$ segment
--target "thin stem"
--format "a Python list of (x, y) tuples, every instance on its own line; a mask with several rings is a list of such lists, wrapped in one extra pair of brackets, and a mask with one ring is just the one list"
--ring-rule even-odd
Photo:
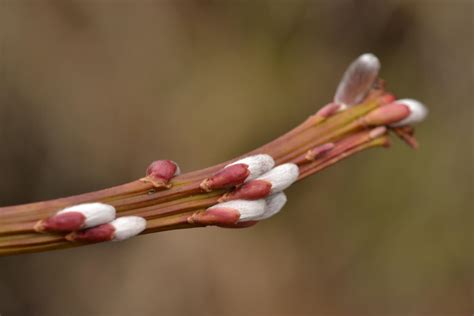
[[(65, 239), (63, 234), (36, 233), (34, 229), (36, 222), (53, 214), (64, 207), (87, 202), (102, 202), (110, 204), (116, 208), (118, 216), (131, 215), (141, 216), (147, 220), (147, 227), (142, 234), (175, 229), (193, 228), (198, 226), (187, 222), (188, 218), (194, 213), (216, 204), (218, 199), (232, 189), (204, 192), (200, 187), (200, 183), (227, 164), (240, 158), (241, 157), (204, 169), (184, 174), (171, 180), (171, 188), (154, 188), (152, 184), (137, 180), (126, 184), (94, 192), (53, 200), (0, 208), (0, 255), (42, 251), (79, 246), (85, 243), (71, 242)], [(264, 153), (271, 155), (278, 164), (289, 162), (296, 163), (300, 169), (299, 180), (324, 169), (351, 155), (369, 148), (388, 145), (387, 135), (371, 136), (372, 127), (365, 126), (363, 117), (383, 104), (384, 91), (380, 90), (373, 90), (364, 103), (350, 108), (327, 118), (316, 115), (311, 116), (299, 126), (271, 142), (242, 156)], [(329, 153), (313, 160), (304, 159), (306, 152), (317, 146), (328, 142), (335, 142), (335, 147)]]

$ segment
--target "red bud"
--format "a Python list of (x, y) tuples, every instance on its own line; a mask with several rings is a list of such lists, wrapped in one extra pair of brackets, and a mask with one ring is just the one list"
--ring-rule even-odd
[(379, 107), (365, 116), (364, 119), (365, 124), (370, 125), (388, 125), (392, 123), (398, 122), (404, 119), (410, 115), (410, 109), (406, 106), (402, 104), (396, 103), (392, 103), (387, 105)]
[(227, 208), (221, 207), (223, 208), (214, 207), (216, 208), (211, 208), (205, 211), (199, 211), (195, 213), (188, 218), (188, 222), (192, 224), (203, 225), (201, 226), (215, 225), (219, 226), (224, 225), (231, 225), (236, 224), (240, 217), (240, 214), (238, 210), (231, 208)]
[(35, 226), (35, 230), (39, 232), (45, 232), (43, 231), (54, 232), (66, 232), (73, 231), (81, 229), (85, 222), (86, 218), (82, 213), (78, 212), (67, 212), (52, 216), (44, 220), (39, 221)]
[(255, 200), (263, 198), (270, 194), (272, 186), (270, 182), (263, 180), (252, 180), (233, 191), (226, 194), (218, 201), (221, 202), (239, 199), (251, 200)]
[(91, 242), (100, 242), (112, 240), (114, 236), (115, 229), (113, 225), (108, 223), (104, 224), (82, 231), (76, 232), (71, 233), (66, 236), (66, 239), (70, 241)]
[(218, 189), (237, 185), (242, 183), (246, 180), (250, 173), (247, 164), (235, 164), (224, 168), (215, 174), (211, 177), (204, 180), (200, 185), (203, 190), (209, 192), (214, 189)]
[(146, 171), (146, 177), (141, 179), (143, 181), (152, 183), (156, 187), (160, 187), (167, 186), (169, 181), (175, 176), (179, 174), (180, 171), (176, 163), (170, 160), (159, 160), (152, 162), (149, 166)]
[(325, 143), (325, 144), (318, 146), (308, 151), (305, 158), (311, 161), (316, 159), (323, 155), (334, 148), (336, 144), (332, 143)]

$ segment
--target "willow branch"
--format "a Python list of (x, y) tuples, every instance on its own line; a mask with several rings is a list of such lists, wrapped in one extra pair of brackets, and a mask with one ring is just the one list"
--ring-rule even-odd
[(92, 243), (71, 239), (69, 232), (42, 231), (38, 229), (38, 223), (56, 214), (59, 210), (84, 203), (99, 202), (112, 206), (116, 211), (116, 217), (135, 216), (146, 219), (146, 227), (140, 234), (145, 234), (169, 230), (202, 227), (210, 224), (225, 227), (247, 227), (258, 221), (239, 222), (233, 220), (232, 224), (217, 221), (209, 222), (196, 220), (210, 208), (217, 204), (225, 197), (235, 193), (242, 185), (226, 186), (210, 190), (203, 187), (203, 181), (210, 178), (230, 164), (242, 158), (260, 154), (270, 155), (278, 166), (287, 163), (297, 164), (299, 174), (297, 181), (321, 171), (354, 154), (374, 147), (388, 147), (391, 130), (414, 147), (415, 142), (411, 127), (392, 127), (394, 122), (406, 119), (407, 115), (398, 113), (405, 108), (393, 106), (394, 98), (390, 93), (385, 92), (381, 85), (371, 85), (370, 90), (357, 105), (341, 110), (339, 103), (327, 105), (289, 132), (254, 150), (241, 156), (211, 167), (187, 173), (171, 178), (169, 182), (158, 182), (143, 178), (118, 186), (84, 194), (46, 201), (0, 208), (0, 255), (6, 255), (44, 251), (81, 246)]

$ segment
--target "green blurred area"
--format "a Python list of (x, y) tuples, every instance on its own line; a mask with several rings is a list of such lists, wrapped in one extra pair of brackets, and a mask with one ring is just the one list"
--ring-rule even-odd
[(330, 100), (345, 67), (362, 52), (373, 52), (382, 60), (382, 76), (396, 96), (420, 99), (431, 109), (429, 119), (416, 130), (421, 147), (416, 153), (396, 139), (391, 149), (363, 153), (288, 189), (289, 202), (281, 214), (250, 229), (234, 230), (211, 228), (153, 234), (120, 243), (111, 243), (55, 252), (0, 258), (0, 315), (379, 315), (383, 316), (438, 315), (470, 315), (474, 312), (473, 167), (473, 5), (472, 1), (154, 1), (61, 1), (0, 1), (0, 205), (17, 204), (75, 194), (123, 183), (141, 177), (148, 163), (156, 159), (174, 159), (185, 172), (215, 164), (252, 149), (284, 133)]

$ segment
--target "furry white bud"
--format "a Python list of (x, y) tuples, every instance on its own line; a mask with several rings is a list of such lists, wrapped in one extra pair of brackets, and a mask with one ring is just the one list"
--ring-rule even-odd
[(276, 167), (259, 177), (258, 180), (262, 180), (270, 182), (272, 184), (271, 193), (276, 193), (282, 191), (287, 188), (296, 181), (299, 175), (299, 169), (297, 165), (292, 163), (286, 163)]
[(146, 221), (144, 218), (136, 216), (125, 216), (116, 219), (110, 223), (115, 229), (112, 241), (120, 241), (137, 235), (143, 231), (146, 227)]
[(220, 209), (226, 208), (233, 209), (238, 211), (240, 215), (238, 222), (242, 222), (249, 221), (253, 220), (264, 214), (266, 205), (264, 198), (259, 200), (255, 200), (251, 201), (247, 200), (234, 200), (226, 202), (220, 203), (209, 208), (208, 210), (217, 208)]
[(380, 63), (378, 59), (374, 54), (366, 53), (357, 58), (346, 70), (339, 84), (333, 101), (346, 107), (360, 103), (371, 89), (377, 78), (380, 68)]
[(257, 220), (263, 220), (271, 217), (276, 214), (283, 208), (287, 201), (287, 198), (284, 192), (280, 192), (270, 196), (265, 199), (266, 205), (264, 214), (257, 218)]
[(410, 115), (402, 120), (398, 122), (392, 124), (389, 126), (395, 127), (407, 125), (414, 124), (418, 123), (424, 120), (428, 114), (428, 110), (425, 105), (418, 101), (413, 99), (401, 99), (394, 102), (402, 104), (408, 107), (410, 111)]
[(65, 208), (57, 213), (55, 214), (62, 214), (70, 212), (75, 212), (83, 214), (85, 218), (82, 228), (87, 228), (110, 222), (115, 219), (116, 211), (113, 206), (106, 204), (96, 202), (98, 203), (88, 203), (80, 204)]
[(256, 155), (250, 156), (236, 161), (226, 166), (226, 167), (237, 164), (244, 164), (248, 166), (249, 174), (245, 181), (248, 181), (254, 179), (268, 171), (272, 169), (275, 164), (274, 159), (270, 155), (264, 154), (260, 154)]

